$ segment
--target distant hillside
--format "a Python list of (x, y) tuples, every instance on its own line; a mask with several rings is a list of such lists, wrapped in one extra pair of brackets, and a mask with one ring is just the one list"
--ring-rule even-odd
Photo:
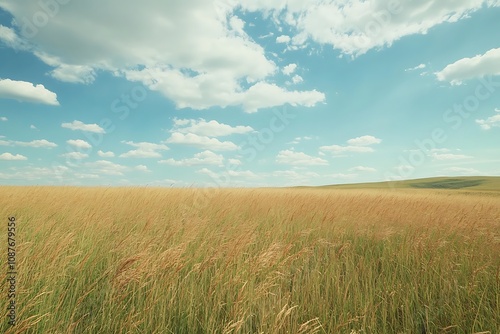
[(448, 189), (471, 190), (480, 191), (500, 191), (500, 177), (470, 176), (472, 177), (439, 177), (419, 179), (399, 181), (382, 182), (353, 184), (333, 185), (321, 186), (320, 188), (356, 189), (363, 189), (370, 188), (374, 189), (381, 188), (405, 188), (428, 189), (439, 189), (443, 190)]

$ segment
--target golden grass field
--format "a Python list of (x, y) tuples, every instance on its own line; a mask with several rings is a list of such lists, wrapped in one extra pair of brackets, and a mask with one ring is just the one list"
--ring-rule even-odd
[[(2, 318), (0, 331), (10, 333), (372, 333), (500, 333), (500, 192), (465, 192), (456, 190), (402, 189), (209, 189), (30, 187), (2, 186), (0, 190), (0, 215), (2, 219), (2, 250), (7, 248), (7, 218), (14, 215), (17, 220), (17, 325), (12, 327)], [(7, 310), (6, 285), (2, 284), (0, 308)], [(0, 278), (6, 282), (6, 254), (2, 256)]]

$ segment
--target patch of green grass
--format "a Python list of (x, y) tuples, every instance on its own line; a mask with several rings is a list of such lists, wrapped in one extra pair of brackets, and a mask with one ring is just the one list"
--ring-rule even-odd
[(476, 179), (459, 179), (449, 178), (451, 179), (446, 179), (438, 181), (430, 182), (422, 182), (410, 183), (410, 186), (415, 188), (436, 189), (459, 189), (479, 186), (483, 184), (486, 180)]
[(347, 184), (321, 186), (316, 188), (331, 189), (401, 189), (413, 189), (417, 188), (424, 189), (449, 190), (458, 190), (465, 189), (469, 191), (475, 191), (500, 192), (500, 177), (437, 177), (433, 178), (429, 178), (397, 181), (377, 182), (369, 183)]

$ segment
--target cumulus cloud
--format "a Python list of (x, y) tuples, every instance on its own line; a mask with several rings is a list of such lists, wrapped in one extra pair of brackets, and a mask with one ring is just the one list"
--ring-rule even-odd
[(80, 131), (105, 134), (105, 130), (103, 128), (96, 124), (85, 124), (80, 121), (76, 120), (70, 123), (62, 123), (61, 127), (76, 131)]
[(197, 147), (203, 149), (218, 151), (230, 151), (239, 149), (237, 145), (230, 141), (220, 141), (215, 138), (210, 138), (206, 136), (201, 136), (191, 133), (185, 134), (178, 132), (172, 133), (170, 138), (167, 139), (166, 143), (185, 145)]
[(454, 22), (466, 18), (472, 13), (480, 9), (483, 5), (492, 6), (500, 6), (500, 1), (484, 0), (456, 1), (444, 1), (424, 0), (418, 1), (406, 0), (396, 1), (376, 0), (368, 1), (362, 0), (328, 1), (321, 0), (315, 1), (274, 0), (264, 1), (242, 0), (238, 2), (244, 10), (256, 12), (261, 11), (268, 13), (270, 17), (277, 18), (279, 25), (285, 25), (296, 33), (289, 42), (296, 46), (302, 46), (311, 41), (324, 45), (330, 45), (345, 54), (359, 56), (370, 50), (392, 45), (393, 43), (406, 36), (417, 34), (425, 34), (433, 27), (446, 22)]
[(98, 160), (100, 161), (84, 163), (84, 165), (87, 169), (93, 173), (100, 174), (120, 176), (125, 172), (128, 168), (125, 166), (118, 164), (105, 160)]
[(288, 76), (292, 74), (296, 70), (297, 66), (295, 63), (291, 63), (291, 64), (285, 66), (282, 70), (283, 74), (288, 75)]
[(439, 81), (447, 81), (454, 85), (460, 85), (464, 81), (475, 78), (478, 78), (490, 75), (500, 75), (500, 48), (488, 50), (484, 55), (477, 55), (471, 58), (464, 58), (446, 66), (442, 71), (435, 73)]
[(306, 154), (302, 152), (296, 152), (292, 150), (283, 150), (278, 153), (276, 158), (276, 162), (282, 164), (286, 164), (296, 166), (303, 166), (324, 165), (328, 165), (328, 161), (324, 159), (318, 157), (314, 157)]
[(14, 155), (10, 153), (7, 152), (5, 153), (0, 154), (0, 160), (18, 161), (27, 160), (27, 157), (24, 156), (19, 154)]
[(58, 145), (54, 143), (44, 139), (40, 140), (34, 140), (29, 142), (15, 141), (10, 141), (0, 140), (0, 146), (18, 146), (22, 147), (43, 148), (53, 148), (58, 146)]
[[(129, 80), (141, 82), (152, 90), (157, 91), (175, 103), (178, 108), (206, 109), (215, 106), (242, 106), (246, 109), (253, 92), (241, 83), (264, 84), (278, 72), (278, 67), (273, 60), (268, 59), (265, 49), (245, 32), (245, 23), (236, 13), (240, 8), (240, 3), (231, 1), (204, 1), (200, 0), (168, 2), (155, 0), (144, 3), (108, 0), (105, 7), (97, 0), (89, 0), (77, 6), (66, 6), (58, 12), (56, 19), (52, 19), (34, 34), (27, 29), (25, 20), (41, 10), (38, 3), (23, 0), (14, 2), (0, 2), (0, 7), (10, 13), (14, 18), (15, 27), (21, 37), (32, 42), (35, 55), (54, 69), (49, 73), (58, 80), (77, 83), (91, 83), (98, 71), (106, 71), (125, 77)], [(315, 95), (314, 91), (289, 92), (282, 88), (282, 97), (277, 100), (272, 100), (272, 90), (267, 95), (265, 100), (272, 104), (259, 104), (257, 108), (274, 107), (278, 100), (281, 106), (286, 103), (305, 106), (313, 106), (309, 98), (297, 95)]]
[(163, 155), (158, 151), (170, 150), (167, 146), (163, 144), (158, 144), (146, 142), (141, 142), (137, 143), (130, 141), (121, 142), (136, 148), (120, 155), (120, 157), (127, 158), (159, 158)]
[(21, 81), (16, 81), (9, 79), (0, 79), (0, 98), (10, 99), (14, 99), (22, 102), (26, 102), (44, 104), (58, 106), (59, 104), (57, 99), (57, 95), (53, 92), (47, 89), (41, 84), (35, 85), (29, 82)]
[(367, 146), (381, 143), (382, 140), (373, 136), (367, 135), (368, 136), (363, 136), (348, 140), (347, 142), (349, 145), (358, 146)]
[(274, 84), (263, 82), (259, 82), (251, 87), (242, 97), (242, 104), (245, 111), (251, 113), (263, 108), (273, 107), (288, 104), (295, 106), (301, 105), (307, 107), (312, 107), (325, 100), (325, 95), (317, 90), (307, 91), (288, 91)]
[(276, 43), (282, 43), (286, 44), (290, 42), (291, 40), (290, 36), (286, 35), (281, 35), (276, 38)]
[(126, 72), (127, 79), (141, 82), (152, 90), (159, 91), (170, 99), (174, 100), (178, 108), (206, 109), (215, 106), (225, 107), (232, 106), (242, 106), (244, 111), (250, 113), (255, 112), (261, 109), (279, 106), (287, 104), (294, 106), (312, 107), (319, 103), (324, 102), (325, 98), (324, 93), (314, 90), (306, 91), (288, 90), (273, 83), (269, 83), (263, 80), (257, 82), (244, 90), (237, 81), (230, 78), (218, 76), (208, 73), (201, 74), (195, 77), (190, 77), (181, 70), (166, 68), (156, 68), (152, 69), (132, 70)]
[(232, 126), (219, 122), (215, 120), (207, 121), (203, 119), (174, 119), (174, 127), (172, 132), (186, 133), (190, 133), (201, 136), (214, 137), (219, 137), (226, 136), (234, 134), (245, 134), (254, 131), (253, 127), (247, 126)]
[(303, 82), (303, 78), (302, 77), (298, 75), (294, 75), (292, 78), (292, 82), (293, 84), (297, 84)]
[(139, 165), (134, 167), (134, 170), (144, 172), (151, 172), (146, 165)]
[(89, 143), (83, 140), (68, 140), (67, 143), (72, 146), (79, 149), (88, 149), (92, 147)]
[(158, 162), (174, 166), (189, 166), (204, 165), (208, 165), (223, 166), (224, 158), (222, 155), (213, 152), (208, 150), (195, 154), (193, 158), (189, 158), (180, 160), (176, 160), (171, 158), (164, 160)]
[(462, 82), (470, 79), (479, 78), (490, 75), (500, 75), (500, 48), (488, 50), (485, 54), (476, 56), (471, 58), (463, 58), (447, 66), (441, 71), (436, 73), (436, 76), (439, 81), (447, 81), (454, 85), (460, 85)]
[(498, 114), (495, 115), (487, 118), (488, 119), (480, 119), (476, 120), (476, 123), (480, 125), (481, 128), (485, 130), (489, 130), (494, 127), (500, 127), (500, 109), (495, 109), (495, 110)]
[(115, 156), (116, 155), (112, 152), (111, 151), (105, 152), (101, 150), (100, 150), (97, 152), (100, 157), (106, 158), (110, 158)]
[(344, 146), (339, 145), (321, 146), (320, 151), (328, 152), (336, 155), (344, 153), (365, 153), (374, 152), (374, 150), (371, 146), (382, 142), (382, 140), (373, 136), (367, 135), (351, 139), (347, 141), (348, 145)]

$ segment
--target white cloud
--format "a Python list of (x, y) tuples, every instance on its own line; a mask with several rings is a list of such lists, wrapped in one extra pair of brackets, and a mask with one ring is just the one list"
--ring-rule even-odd
[(38, 130), (36, 126), (32, 125), (30, 125), (30, 129), (37, 130)]
[(85, 166), (87, 169), (93, 172), (98, 174), (113, 175), (123, 175), (123, 174), (127, 169), (127, 167), (122, 165), (118, 164), (105, 160), (98, 160), (100, 161), (86, 163)]
[(402, 164), (395, 167), (393, 168), (400, 174), (404, 174), (409, 172), (415, 170), (415, 167), (411, 165)]
[(29, 82), (21, 81), (16, 81), (9, 79), (0, 79), (0, 98), (13, 99), (23, 102), (37, 103), (58, 106), (57, 95), (53, 92), (47, 89), (41, 84), (35, 85)]
[(1, 140), (0, 142), (0, 146), (18, 146), (22, 147), (43, 148), (53, 148), (58, 146), (58, 145), (52, 142), (43, 139), (41, 140), (34, 140), (30, 142), (14, 141), (7, 141)]
[(290, 181), (298, 181), (303, 182), (308, 180), (312, 178), (317, 178), (321, 176), (318, 173), (305, 171), (307, 172), (299, 172), (292, 170), (287, 170), (283, 171), (275, 171), (271, 174), (274, 176), (281, 177), (283, 177)]
[(68, 140), (67, 143), (72, 146), (81, 149), (88, 149), (92, 147), (89, 143), (83, 140), (77, 139), (79, 140)]
[(66, 128), (77, 131), (78, 130), (86, 132), (100, 133), (104, 135), (105, 131), (103, 128), (96, 124), (85, 124), (80, 121), (76, 120), (70, 123), (62, 123), (61, 128)]
[(184, 159), (180, 160), (175, 160), (171, 158), (166, 160), (159, 161), (159, 163), (162, 163), (174, 166), (185, 166), (206, 165), (210, 165), (223, 166), (224, 158), (223, 156), (208, 150), (195, 154), (193, 158)]
[(299, 105), (307, 107), (312, 107), (325, 100), (325, 95), (317, 90), (307, 91), (288, 91), (274, 84), (270, 84), (265, 82), (259, 82), (251, 87), (244, 95), (242, 99), (242, 104), (246, 112), (255, 112), (259, 109), (280, 106), (288, 103), (293, 106), (297, 106)]
[[(4, 43), (8, 46), (16, 50), (23, 50), (27, 48), (27, 44), (23, 40), (19, 38), (14, 30), (8, 27), (4, 26), (0, 24), (0, 42)], [(0, 6), (1, 8), (1, 3)]]
[(155, 68), (157, 69), (145, 69), (138, 71), (126, 71), (126, 76), (128, 80), (141, 82), (152, 90), (159, 91), (168, 98), (174, 100), (178, 108), (206, 109), (215, 106), (225, 107), (232, 106), (242, 106), (245, 112), (252, 113), (261, 109), (285, 105), (312, 107), (325, 100), (325, 95), (317, 90), (303, 91), (289, 91), (275, 84), (262, 81), (255, 83), (245, 91), (236, 80), (207, 74), (201, 74), (195, 77), (189, 77), (180, 70)]
[(298, 75), (294, 75), (292, 78), (292, 82), (293, 84), (297, 84), (303, 82), (303, 78), (302, 77)]
[(374, 152), (374, 149), (369, 146), (373, 145), (378, 144), (382, 142), (382, 140), (373, 136), (367, 135), (355, 138), (354, 138), (347, 141), (348, 145), (346, 146), (337, 145), (323, 146), (319, 147), (320, 151), (328, 152), (334, 154), (338, 155), (338, 154), (351, 152), (352, 153), (367, 153)]
[(276, 38), (276, 43), (282, 43), (287, 44), (291, 41), (291, 37), (287, 35), (281, 35)]
[(19, 154), (14, 155), (10, 153), (6, 152), (7, 153), (0, 154), (0, 160), (5, 160), (16, 161), (27, 160), (27, 157), (24, 156)]
[(448, 173), (456, 173), (464, 175), (477, 175), (481, 173), (477, 170), (473, 168), (454, 167), (450, 167), (445, 169), (444, 168), (443, 172)]
[[(291, 144), (297, 144), (301, 142), (302, 141), (306, 141), (311, 140), (314, 138), (310, 136), (304, 136), (302, 137), (298, 137), (294, 138), (294, 140), (288, 143)], [(318, 139), (317, 136), (316, 139)]]
[(151, 172), (146, 165), (139, 165), (134, 167), (134, 170), (144, 172)]
[(137, 143), (130, 141), (125, 141), (121, 142), (134, 147), (138, 148), (137, 149), (129, 151), (120, 155), (120, 157), (127, 158), (158, 158), (162, 157), (161, 153), (157, 152), (159, 151), (170, 150), (167, 146), (163, 144), (158, 144), (146, 142), (141, 142)]
[(495, 110), (498, 114), (495, 115), (487, 118), (488, 119), (480, 119), (476, 120), (476, 123), (480, 125), (481, 128), (485, 130), (489, 130), (493, 127), (500, 127), (500, 109), (495, 109)]
[(459, 60), (452, 64), (447, 65), (442, 71), (435, 73), (439, 81), (447, 81), (454, 85), (459, 85), (464, 81), (469, 79), (478, 78), (490, 75), (500, 75), (500, 48), (488, 50), (485, 54), (476, 56), (471, 58), (464, 58)]
[(240, 171), (230, 170), (227, 172), (229, 176), (234, 177), (255, 178), (258, 178), (259, 176), (253, 172), (248, 170)]
[(207, 122), (206, 120), (202, 119), (194, 120), (196, 119), (174, 119), (174, 128), (172, 132), (186, 133), (190, 133), (201, 136), (213, 137), (217, 137), (226, 136), (234, 134), (243, 134), (248, 133), (254, 131), (253, 127), (247, 126), (232, 126), (213, 120)]
[(282, 70), (283, 74), (288, 75), (288, 76), (292, 74), (296, 70), (297, 66), (297, 64), (293, 63), (290, 64), (285, 66)]
[(383, 141), (382, 140), (373, 136), (367, 135), (348, 140), (347, 142), (349, 145), (358, 146), (367, 146), (381, 143)]
[(421, 69), (425, 69), (426, 68), (426, 64), (420, 64), (416, 66), (411, 68), (405, 69), (405, 71), (413, 71)]
[[(233, 183), (236, 181), (230, 178), (227, 181), (227, 177), (246, 178), (254, 179), (259, 178), (259, 176), (253, 172), (248, 170), (241, 171), (235, 170), (230, 170), (219, 173), (213, 171), (207, 168), (203, 168), (199, 170), (196, 173), (208, 175), (210, 177), (214, 180), (221, 180), (221, 176), (222, 178), (223, 176), (222, 180), (226, 180), (224, 183), (228, 182), (229, 183)], [(218, 184), (219, 186), (222, 184)], [(225, 175), (226, 177), (223, 177)]]
[(297, 46), (305, 45), (310, 40), (323, 45), (330, 45), (346, 54), (357, 56), (365, 53), (369, 50), (391, 45), (398, 40), (405, 36), (417, 34), (425, 34), (433, 27), (446, 22), (454, 22), (468, 17), (472, 13), (482, 8), (483, 4), (490, 6), (500, 6), (500, 2), (490, 0), (444, 1), (426, 0), (416, 1), (408, 0), (392, 1), (382, 0), (316, 1), (274, 0), (264, 1), (243, 0), (238, 1), (244, 10), (253, 11), (264, 11), (269, 16), (277, 19), (279, 25), (287, 25), (290, 30), (298, 32), (292, 38), (291, 43)]
[(88, 158), (88, 154), (83, 153), (79, 152), (69, 152), (64, 154), (63, 154), (60, 156), (67, 158), (67, 159), (80, 160), (87, 158)]
[(6, 117), (0, 117), (0, 121), (8, 121), (8, 118)]
[(348, 170), (350, 171), (353, 172), (376, 172), (378, 171), (374, 168), (362, 166), (357, 166), (352, 168)]
[(208, 175), (210, 177), (215, 180), (218, 180), (220, 176), (219, 174), (207, 168), (203, 168), (199, 170), (198, 169), (197, 173), (202, 174)]
[(355, 174), (351, 173), (352, 174), (338, 173), (333, 173), (335, 174), (330, 174), (325, 176), (330, 178), (337, 179), (343, 179), (341, 180), (353, 179), (357, 177), (359, 175)]
[(62, 175), (68, 172), (69, 168), (65, 166), (61, 165), (54, 165), (49, 168), (45, 167), (37, 167), (27, 166), (21, 167), (14, 169), (14, 172), (8, 173), (0, 173), (0, 179), (31, 181), (36, 180), (44, 180), (42, 181), (52, 180), (56, 179), (61, 180)]
[(105, 158), (110, 158), (115, 156), (116, 155), (112, 152), (111, 151), (105, 152), (101, 150), (99, 150), (98, 153), (99, 156)]
[(82, 179), (98, 179), (100, 176), (96, 174), (80, 173), (75, 173), (74, 176), (75, 178)]
[(321, 146), (320, 149), (322, 151), (329, 152), (335, 154), (345, 153), (349, 152), (358, 153), (365, 153), (374, 152), (374, 149), (370, 147), (362, 146), (345, 146), (335, 145), (332, 145), (328, 146)]
[[(21, 36), (33, 45), (32, 52), (53, 69), (50, 74), (57, 79), (68, 82), (83, 83), (92, 82), (99, 71), (108, 71), (115, 75), (125, 76), (128, 80), (141, 82), (152, 90), (157, 91), (173, 101), (178, 108), (206, 109), (215, 106), (247, 106), (253, 92), (245, 90), (245, 83), (264, 84), (279, 71), (274, 61), (269, 59), (265, 49), (245, 33), (245, 22), (234, 14), (240, 10), (240, 3), (231, 1), (203, 1), (199, 0), (170, 2), (160, 1), (151, 1), (144, 3), (108, 0), (105, 7), (97, 0), (89, 0), (78, 6), (65, 6), (45, 25), (34, 34), (25, 26), (26, 19), (41, 11), (38, 3), (23, 1), (8, 3), (0, 2), (0, 7), (11, 14)], [(279, 100), (282, 105), (286, 103), (311, 107), (309, 100), (297, 97), (297, 93), (308, 95), (315, 91), (288, 92), (282, 88), (285, 99)], [(259, 108), (276, 106), (263, 104)], [(273, 96), (267, 96), (267, 102)], [(136, 70), (139, 66), (144, 70)]]
[(432, 153), (431, 156), (436, 160), (455, 160), (468, 159), (472, 158), (471, 156), (463, 155), (463, 154), (443, 153)]
[(283, 150), (278, 153), (276, 158), (276, 162), (281, 164), (285, 164), (299, 166), (328, 165), (328, 161), (324, 159), (318, 157), (314, 157), (306, 154), (302, 152), (297, 152), (290, 150)]
[(207, 149), (217, 151), (230, 151), (239, 149), (237, 145), (230, 141), (224, 141), (222, 142), (215, 138), (210, 138), (205, 136), (201, 136), (191, 133), (185, 134), (178, 132), (174, 132), (171, 136), (166, 142), (176, 144), (187, 145), (197, 147), (203, 149)]
[(228, 159), (229, 164), (232, 165), (236, 166), (238, 165), (242, 165), (243, 163), (242, 164), (241, 160), (233, 158), (229, 158), (231, 159)]

